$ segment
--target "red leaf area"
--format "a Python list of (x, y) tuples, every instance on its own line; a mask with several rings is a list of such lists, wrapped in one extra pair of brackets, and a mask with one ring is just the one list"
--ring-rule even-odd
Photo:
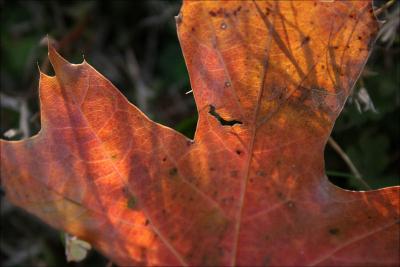
[(353, 192), (338, 188), (329, 182), (324, 171), (323, 151), (334, 122), (365, 63), (377, 31), (377, 25), (369, 1), (185, 1), (177, 18), (178, 34), (190, 76), (199, 115), (195, 139), (191, 140), (171, 129), (153, 122), (127, 100), (113, 85), (86, 62), (77, 65), (68, 63), (50, 46), (48, 54), (57, 76), (40, 75), (41, 130), (38, 135), (23, 141), (1, 141), (1, 181), (9, 200), (39, 217), (51, 225), (88, 241), (113, 261), (122, 266), (144, 265), (249, 266), (292, 266), (399, 265), (399, 186), (366, 192)]

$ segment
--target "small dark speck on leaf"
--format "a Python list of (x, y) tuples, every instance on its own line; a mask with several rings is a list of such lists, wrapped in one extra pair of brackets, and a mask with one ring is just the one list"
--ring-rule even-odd
[(340, 233), (340, 229), (336, 228), (330, 228), (329, 231), (330, 234), (333, 235), (338, 235)]
[(258, 172), (257, 170), (257, 175), (260, 176), (265, 177), (266, 175), (265, 171), (261, 170), (259, 170)]
[(212, 11), (211, 12), (210, 10), (209, 15), (213, 17), (217, 16), (216, 12)]
[(308, 43), (310, 43), (308, 42), (312, 39), (308, 36), (307, 36), (302, 40), (301, 45), (301, 46), (306, 45)]
[(130, 192), (129, 194), (129, 189), (127, 187), (123, 187), (122, 190), (122, 191), (125, 196), (129, 196)]
[(135, 209), (137, 202), (136, 198), (132, 195), (128, 197), (127, 203), (127, 207), (130, 209)]
[(169, 175), (171, 176), (175, 176), (178, 172), (177, 168), (173, 168), (169, 170)]
[(242, 151), (240, 150), (236, 150), (236, 154), (239, 155), (243, 154), (242, 153)]

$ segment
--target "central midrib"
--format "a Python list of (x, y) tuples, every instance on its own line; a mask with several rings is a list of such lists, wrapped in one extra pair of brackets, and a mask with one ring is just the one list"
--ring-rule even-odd
[(237, 258), (237, 251), (238, 247), (242, 216), (245, 198), (250, 171), (250, 167), (253, 155), (253, 152), (256, 135), (257, 128), (256, 123), (260, 109), (260, 106), (265, 84), (269, 58), (269, 53), (271, 46), (272, 37), (271, 34), (267, 34), (267, 45), (266, 54), (267, 54), (263, 67), (262, 80), (260, 84), (260, 87), (257, 98), (256, 111), (255, 109), (254, 115), (251, 122), (252, 132), (250, 143), (248, 151), (248, 158), (245, 169), (245, 174), (242, 180), (243, 182), (241, 186), (240, 198), (239, 201), (240, 205), (239, 210), (236, 217), (235, 231), (233, 249), (232, 253), (231, 266), (235, 266)]

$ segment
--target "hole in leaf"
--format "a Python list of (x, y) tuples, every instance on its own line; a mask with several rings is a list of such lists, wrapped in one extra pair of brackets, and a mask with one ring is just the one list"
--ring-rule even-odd
[(242, 124), (242, 122), (237, 120), (226, 120), (219, 115), (216, 111), (216, 108), (212, 105), (210, 105), (210, 107), (209, 114), (210, 114), (214, 117), (219, 121), (221, 125), (226, 126), (232, 126), (236, 124)]

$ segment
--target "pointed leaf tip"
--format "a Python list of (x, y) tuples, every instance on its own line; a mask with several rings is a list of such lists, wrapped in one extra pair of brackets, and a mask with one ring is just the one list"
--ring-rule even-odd
[(48, 44), (48, 53), (49, 59), (53, 67), (56, 74), (60, 72), (60, 68), (64, 67), (67, 65), (72, 65), (58, 53), (54, 45), (49, 41)]

